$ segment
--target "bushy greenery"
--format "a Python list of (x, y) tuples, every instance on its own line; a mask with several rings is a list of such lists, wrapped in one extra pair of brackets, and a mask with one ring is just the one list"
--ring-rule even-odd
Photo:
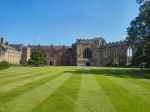
[(25, 65), (25, 62), (22, 58), (19, 63), (22, 65)]
[(44, 57), (43, 54), (44, 53), (39, 52), (41, 51), (36, 50), (34, 51), (33, 51), (30, 58), (28, 62), (28, 65), (35, 65), (33, 66), (46, 65), (47, 63), (47, 62)]
[(127, 40), (128, 43), (131, 44), (136, 40), (138, 40), (142, 42), (140, 43), (142, 44), (138, 45), (138, 49), (135, 55), (132, 59), (133, 59), (132, 62), (135, 63), (144, 63), (142, 62), (149, 64), (150, 64), (150, 0), (138, 0), (136, 1), (140, 4), (139, 11), (140, 11), (138, 16), (133, 20), (132, 20), (130, 24), (131, 26), (127, 28), (128, 35)]
[(105, 44), (106, 42), (106, 40), (102, 37), (95, 37), (94, 40), (101, 40), (102, 44)]
[(1, 61), (0, 64), (0, 70), (9, 68), (10, 66), (10, 64), (6, 61)]

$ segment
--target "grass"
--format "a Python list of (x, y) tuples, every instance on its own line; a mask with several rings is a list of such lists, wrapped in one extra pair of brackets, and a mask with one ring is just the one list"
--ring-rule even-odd
[(0, 112), (150, 112), (150, 69), (138, 69), (134, 68), (130, 69), (124, 68), (113, 68), (91, 67), (54, 67), (12, 67), (6, 70), (0, 70)]

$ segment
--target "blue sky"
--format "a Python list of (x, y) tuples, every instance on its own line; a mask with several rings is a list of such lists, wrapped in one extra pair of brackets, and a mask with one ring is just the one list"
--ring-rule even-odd
[(96, 37), (101, 37), (105, 38), (106, 42), (111, 42), (123, 40), (126, 35), (126, 28), (130, 26), (130, 22), (138, 15), (139, 9), (138, 11), (139, 6), (136, 2), (136, 0), (0, 0), (0, 37), (4, 37), (7, 42), (12, 43), (22, 43), (26, 45), (31, 44), (51, 45), (49, 44), (58, 45), (70, 45), (76, 42), (76, 39), (90, 39)]

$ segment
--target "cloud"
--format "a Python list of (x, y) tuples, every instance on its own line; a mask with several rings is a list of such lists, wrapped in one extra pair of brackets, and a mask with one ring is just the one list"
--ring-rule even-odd
[(41, 38), (39, 37), (37, 37), (37, 40), (41, 40)]
[(127, 35), (123, 35), (119, 37), (122, 39), (126, 39)]

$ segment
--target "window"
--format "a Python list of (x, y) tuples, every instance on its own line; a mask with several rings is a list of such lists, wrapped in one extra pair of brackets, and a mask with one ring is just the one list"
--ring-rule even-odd
[(88, 48), (86, 48), (83, 53), (83, 58), (92, 58), (92, 53), (90, 49)]
[(105, 52), (104, 56), (105, 54), (104, 58), (108, 58), (108, 53), (106, 49), (105, 51)]

